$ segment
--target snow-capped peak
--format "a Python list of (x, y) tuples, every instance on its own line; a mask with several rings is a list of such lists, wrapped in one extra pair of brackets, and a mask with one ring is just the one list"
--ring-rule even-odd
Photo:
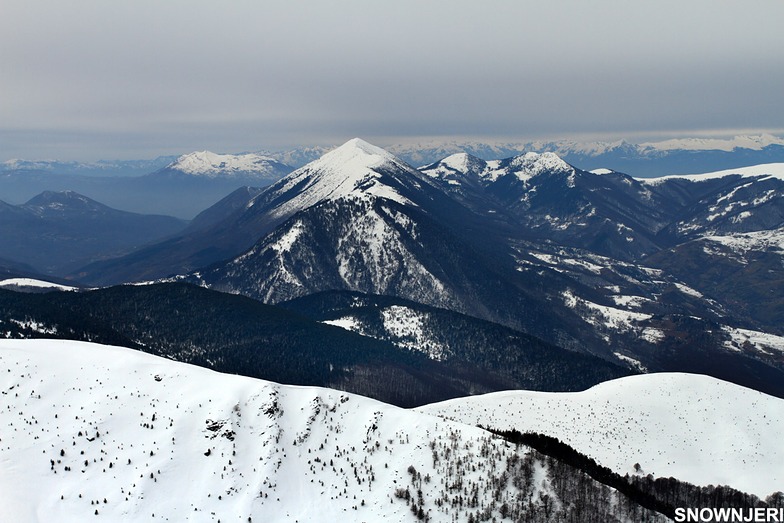
[(272, 200), (281, 198), (285, 200), (273, 213), (278, 216), (287, 215), (326, 200), (335, 200), (352, 196), (384, 198), (408, 205), (415, 205), (409, 199), (401, 195), (398, 189), (408, 183), (397, 178), (397, 174), (404, 173), (417, 177), (419, 173), (387, 151), (358, 138), (354, 138), (316, 160), (295, 171), (273, 186), (259, 197)]
[(402, 163), (386, 150), (371, 144), (359, 138), (353, 138), (342, 145), (334, 149), (308, 165), (312, 169), (332, 169), (337, 168), (343, 170), (349, 168), (359, 170), (373, 169), (389, 162), (394, 163)]
[(489, 169), (486, 171), (485, 176), (488, 180), (493, 181), (506, 174), (512, 173), (520, 180), (525, 182), (538, 175), (549, 172), (555, 173), (572, 174), (575, 172), (574, 168), (560, 158), (557, 154), (550, 152), (541, 153), (529, 152), (504, 161), (488, 162)]
[(450, 183), (460, 185), (458, 179), (467, 176), (470, 178), (482, 178), (487, 168), (487, 162), (481, 159), (467, 153), (462, 152), (450, 155), (435, 163), (419, 168), (421, 172), (432, 178), (446, 180)]
[(180, 156), (176, 161), (168, 165), (165, 169), (178, 171), (192, 175), (213, 177), (227, 175), (253, 173), (267, 173), (278, 168), (279, 162), (267, 156), (252, 153), (237, 155), (217, 154), (206, 150), (194, 152)]
[(478, 158), (466, 153), (456, 153), (444, 159), (441, 163), (446, 166), (462, 172), (468, 172), (479, 165), (485, 165), (485, 162)]
[(556, 154), (552, 152), (538, 153), (530, 152), (517, 157), (513, 160), (511, 165), (521, 167), (521, 170), (532, 177), (545, 171), (572, 172), (574, 169), (564, 161)]

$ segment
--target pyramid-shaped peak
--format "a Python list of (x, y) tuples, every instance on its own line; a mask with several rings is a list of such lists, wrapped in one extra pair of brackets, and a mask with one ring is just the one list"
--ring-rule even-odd
[(420, 168), (421, 172), (433, 178), (446, 180), (451, 184), (456, 185), (455, 179), (478, 179), (482, 177), (488, 166), (487, 162), (479, 158), (464, 152), (459, 152), (446, 157), (441, 160), (427, 166)]
[(298, 169), (271, 186), (259, 198), (280, 202), (272, 213), (276, 216), (284, 216), (327, 200), (336, 200), (344, 198), (383, 198), (407, 205), (414, 205), (403, 193), (409, 188), (416, 186), (419, 173), (387, 151), (358, 138), (354, 138), (312, 162)]
[(404, 168), (410, 168), (405, 163), (398, 159), (391, 153), (379, 147), (369, 143), (359, 138), (353, 138), (305, 167), (311, 170), (339, 171), (345, 175), (357, 175), (387, 165), (393, 165)]
[(357, 137), (355, 137), (338, 148), (347, 150), (354, 149), (366, 153), (366, 154), (383, 155), (392, 156), (389, 152), (362, 139)]
[(353, 138), (342, 145), (324, 155), (320, 160), (330, 163), (345, 163), (352, 162), (357, 159), (369, 166), (378, 164), (384, 161), (398, 161), (391, 153), (360, 138)]

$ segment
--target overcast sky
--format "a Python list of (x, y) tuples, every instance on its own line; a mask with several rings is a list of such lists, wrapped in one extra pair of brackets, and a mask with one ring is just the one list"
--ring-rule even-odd
[(2, 0), (0, 7), (0, 161), (12, 158), (131, 159), (208, 149), (217, 152), (239, 152), (310, 144), (329, 145), (358, 135), (382, 145), (432, 137), (526, 140), (543, 138), (642, 139), (784, 131), (784, 0), (725, 1), (721, 0), (556, 0), (532, 2), (460, 0), (331, 1), (183, 0)]

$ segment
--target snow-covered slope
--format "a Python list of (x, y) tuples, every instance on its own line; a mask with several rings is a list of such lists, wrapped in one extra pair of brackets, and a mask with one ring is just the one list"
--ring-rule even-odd
[(0, 288), (26, 288), (43, 289), (67, 291), (73, 291), (78, 289), (76, 287), (62, 285), (51, 282), (30, 278), (10, 278), (0, 281)]
[(190, 175), (214, 178), (220, 177), (224, 178), (253, 176), (274, 180), (278, 179), (291, 170), (287, 166), (268, 156), (252, 153), (238, 155), (218, 154), (207, 151), (198, 151), (180, 156), (176, 161), (166, 166), (165, 170), (178, 172)]
[(784, 431), (784, 400), (705, 376), (673, 373), (634, 376), (606, 382), (580, 393), (504, 392), (454, 400), (423, 407), (418, 410), (469, 424), (538, 432), (557, 438), (619, 473), (635, 473), (635, 463), (640, 465), (642, 475), (651, 473), (658, 477), (674, 477), (696, 484), (723, 484), (764, 497), (784, 488), (784, 474), (780, 466), (784, 459), (780, 436)]
[(697, 182), (730, 176), (737, 175), (744, 177), (771, 177), (784, 180), (784, 163), (771, 163), (767, 164), (763, 164), (724, 170), (713, 172), (696, 174), (672, 175), (654, 178), (638, 178), (639, 181), (648, 184), (658, 184), (671, 179), (684, 179)]
[[(502, 510), (528, 512), (541, 522), (544, 503), (550, 516), (567, 519), (575, 503), (557, 495), (547, 460), (523, 447), (514, 447), (480, 429), (333, 390), (281, 385), (217, 373), (128, 350), (85, 343), (43, 340), (5, 341), (0, 341), (0, 420), (0, 520), (9, 522), (158, 521), (324, 522), (339, 521), (467, 521), (481, 512), (486, 519), (499, 518)], [(615, 492), (589, 481), (581, 484), (602, 496), (603, 521), (633, 521), (625, 512), (630, 503)], [(583, 502), (577, 510), (595, 510)], [(655, 515), (647, 521), (664, 521)]]

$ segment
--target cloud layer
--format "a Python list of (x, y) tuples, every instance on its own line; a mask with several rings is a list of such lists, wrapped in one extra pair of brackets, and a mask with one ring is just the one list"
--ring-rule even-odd
[(746, 3), (710, 0), (637, 2), (619, 0), (527, 2), (475, 1), (320, 2), (169, 0), (105, 1), (6, 0), (0, 10), (0, 157), (141, 157), (199, 149), (238, 151), (305, 143), (335, 143), (358, 134), (382, 142), (388, 137), (457, 136), (532, 138), (589, 134), (624, 136), (703, 130), (780, 128), (784, 118), (784, 64), (783, 1), (768, 0)]

